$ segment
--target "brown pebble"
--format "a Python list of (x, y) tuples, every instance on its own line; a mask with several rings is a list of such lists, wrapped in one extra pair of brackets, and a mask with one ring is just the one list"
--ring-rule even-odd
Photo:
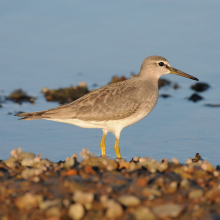
[(134, 206), (138, 206), (140, 203), (140, 199), (135, 196), (131, 195), (123, 195), (119, 197), (118, 200), (121, 204), (127, 207)]
[(141, 220), (157, 220), (156, 216), (154, 214), (149, 208), (141, 206), (142, 207), (139, 207), (135, 210), (134, 215), (136, 219)]
[(164, 204), (153, 207), (153, 211), (155, 215), (159, 218), (163, 219), (172, 218), (177, 218), (181, 214), (185, 207), (183, 206), (185, 205), (183, 205), (168, 203), (169, 204)]
[(203, 195), (203, 191), (200, 189), (194, 189), (196, 190), (191, 190), (189, 193), (188, 197), (191, 199), (193, 199), (201, 197)]
[(153, 195), (158, 197), (162, 196), (162, 194), (159, 190), (150, 188), (144, 188), (142, 192), (142, 195), (147, 196)]
[(121, 216), (122, 216), (123, 212), (123, 209), (121, 205), (117, 202), (112, 199), (107, 200), (104, 204), (105, 204), (105, 207), (107, 207), (106, 213), (106, 217), (109, 218), (117, 218)]
[(78, 175), (78, 171), (74, 169), (69, 169), (71, 170), (63, 171), (62, 170), (61, 175), (64, 176), (71, 176)]
[(121, 161), (119, 161), (119, 169), (124, 169), (122, 168), (129, 169), (130, 167), (130, 165), (127, 161), (123, 160)]
[(94, 175), (95, 173), (95, 172), (92, 167), (87, 165), (87, 167), (86, 165), (84, 169), (86, 174), (90, 174)]
[(30, 193), (25, 193), (24, 195), (15, 199), (15, 205), (20, 209), (29, 209), (36, 208), (41, 201), (42, 203), (43, 197), (42, 195), (34, 195)]
[(146, 186), (146, 185), (148, 181), (148, 179), (144, 177), (142, 178), (137, 179), (136, 184), (136, 185), (141, 186)]
[(205, 194), (205, 197), (211, 201), (212, 202), (220, 202), (220, 189), (219, 188), (215, 188), (210, 190)]
[(78, 191), (75, 192), (73, 196), (73, 201), (74, 201), (81, 204), (92, 203), (94, 199), (94, 194), (90, 192), (83, 192), (78, 190)]

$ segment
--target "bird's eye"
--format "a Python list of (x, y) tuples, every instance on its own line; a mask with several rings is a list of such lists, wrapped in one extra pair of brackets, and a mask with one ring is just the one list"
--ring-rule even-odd
[(158, 65), (162, 67), (163, 65), (164, 67), (164, 63), (163, 62), (159, 62)]

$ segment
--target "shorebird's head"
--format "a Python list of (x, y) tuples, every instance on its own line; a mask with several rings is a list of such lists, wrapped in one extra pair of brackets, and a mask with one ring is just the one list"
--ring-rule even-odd
[(152, 76), (158, 79), (163, 75), (168, 74), (174, 74), (182, 76), (188, 78), (198, 81), (199, 81), (198, 79), (177, 69), (173, 68), (166, 59), (160, 56), (149, 56), (143, 61), (139, 74), (138, 74), (139, 76), (148, 78), (148, 77)]

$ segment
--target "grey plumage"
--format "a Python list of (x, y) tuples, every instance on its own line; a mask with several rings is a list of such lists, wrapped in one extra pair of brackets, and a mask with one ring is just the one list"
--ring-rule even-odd
[(29, 113), (22, 113), (15, 115), (21, 117), (25, 117), (21, 120), (49, 119), (51, 118), (62, 119), (72, 119), (76, 118), (82, 120), (92, 120), (96, 121), (109, 120), (116, 120), (120, 119), (125, 118), (136, 112), (138, 108), (141, 104), (139, 95), (140, 85), (135, 81), (128, 80), (126, 81), (120, 82), (103, 87), (99, 89), (93, 91), (85, 95), (74, 102), (44, 111)]
[(15, 116), (23, 117), (22, 120), (27, 120), (44, 119), (73, 124), (81, 127), (90, 128), (101, 128), (103, 131), (103, 137), (100, 144), (102, 153), (102, 155), (105, 155), (105, 137), (108, 132), (113, 132), (116, 138), (115, 143), (115, 151), (118, 158), (120, 158), (119, 140), (122, 129), (135, 123), (141, 120), (151, 112), (156, 104), (158, 97), (158, 80), (162, 75), (170, 73), (186, 77), (198, 81), (198, 79), (174, 68), (170, 66), (169, 62), (165, 58), (158, 56), (150, 56), (143, 61), (139, 74), (131, 79), (105, 86), (99, 89), (93, 91), (87, 94), (73, 102), (62, 106), (44, 111), (18, 114)]

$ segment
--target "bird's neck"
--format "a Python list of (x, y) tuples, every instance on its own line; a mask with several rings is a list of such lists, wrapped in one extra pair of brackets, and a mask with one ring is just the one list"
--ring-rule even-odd
[(160, 77), (160, 76), (152, 72), (146, 72), (140, 71), (140, 72), (137, 76), (143, 83), (147, 83), (148, 85), (157, 86), (158, 86), (158, 81)]

